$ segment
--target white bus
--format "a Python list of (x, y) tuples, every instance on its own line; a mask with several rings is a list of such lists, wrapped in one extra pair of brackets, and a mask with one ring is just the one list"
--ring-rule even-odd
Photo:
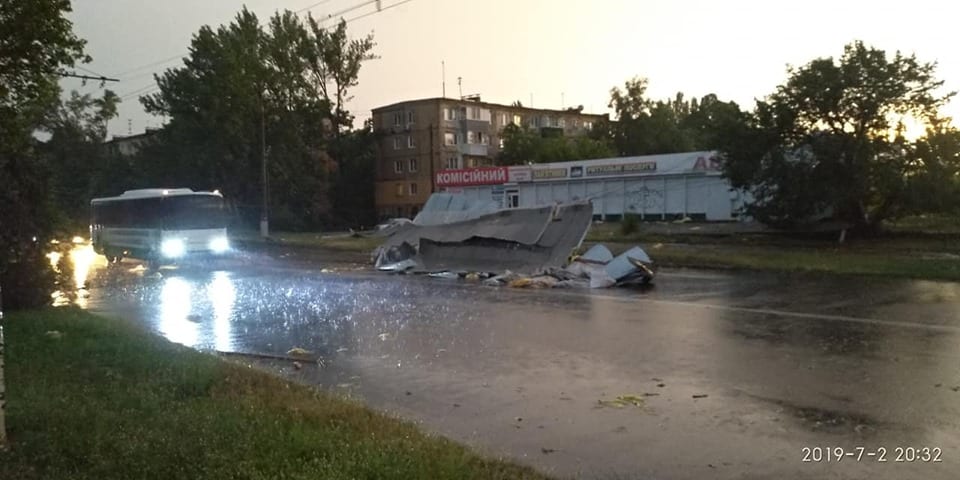
[(117, 197), (91, 199), (92, 218), (90, 228), (94, 250), (115, 264), (125, 257), (142, 259), (155, 264), (166, 263), (189, 256), (226, 254), (230, 249), (226, 228), (228, 218), (222, 196), (218, 191), (208, 192), (195, 192), (186, 188), (172, 189), (152, 189), (130, 190)]

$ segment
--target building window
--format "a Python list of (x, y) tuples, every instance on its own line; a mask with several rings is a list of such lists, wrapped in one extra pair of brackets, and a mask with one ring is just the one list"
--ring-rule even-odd
[(501, 149), (503, 149), (505, 145), (505, 141), (503, 137), (500, 137), (498, 142), (500, 150)]
[(472, 131), (468, 131), (467, 134), (467, 144), (472, 144), (476, 143), (476, 133)]
[(400, 197), (404, 196), (404, 185), (402, 184), (397, 184), (396, 187), (396, 196)]
[(418, 184), (416, 183), (410, 183), (409, 188), (409, 192), (411, 196), (413, 195), (417, 195), (418, 191)]
[(584, 121), (584, 128), (590, 130), (588, 129), (592, 129), (593, 126), (593, 122), (591, 121)]
[(399, 174), (403, 173), (403, 164), (402, 160), (396, 160), (394, 163), (394, 169), (395, 173)]
[(488, 145), (489, 143), (489, 135), (484, 135), (483, 132), (477, 132), (477, 137), (478, 143), (479, 143), (483, 145)]
[(414, 139), (412, 135), (408, 135), (407, 138), (407, 147), (410, 148), (415, 148), (415, 143)]
[(394, 137), (393, 140), (393, 148), (396, 150), (401, 148), (401, 138), (399, 137)]
[(561, 118), (558, 120), (558, 124), (559, 128), (565, 128), (566, 126), (566, 120), (565, 118)]
[(518, 126), (522, 125), (522, 117), (519, 115), (517, 114), (513, 116), (513, 121), (512, 123)]
[(580, 126), (580, 120), (576, 118), (574, 119), (573, 120), (573, 127), (575, 128), (579, 128)]
[(407, 114), (407, 125), (415, 123), (414, 120), (414, 112), (412, 111), (408, 111)]
[(394, 125), (396, 126), (400, 126), (402, 121), (403, 116), (403, 112), (396, 112), (394, 115)]
[(418, 165), (417, 160), (416, 158), (411, 158), (410, 160), (409, 158), (408, 166), (409, 172), (413, 173), (417, 172)]
[(446, 163), (446, 169), (458, 169), (459, 167), (459, 162), (457, 157), (455, 156), (451, 156), (447, 158)]
[(457, 112), (455, 108), (454, 107), (450, 107), (445, 109), (445, 119), (449, 121), (453, 121), (457, 119)]
[(447, 145), (456, 145), (456, 136), (455, 134), (450, 132), (446, 132), (445, 134), (444, 132), (444, 144)]
[(500, 113), (499, 116), (499, 122), (500, 126), (505, 126), (509, 124), (511, 119), (510, 115), (507, 113)]

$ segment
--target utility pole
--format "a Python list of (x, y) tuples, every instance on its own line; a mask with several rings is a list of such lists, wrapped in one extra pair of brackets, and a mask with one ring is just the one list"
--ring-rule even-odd
[(461, 100), (463, 100), (462, 89), (462, 77), (458, 77), (458, 88), (460, 99)]
[(265, 238), (269, 237), (269, 230), (268, 207), (269, 203), (267, 157), (266, 152), (265, 129), (265, 118), (263, 96), (262, 89), (259, 94), (260, 118), (261, 136), (260, 134), (262, 170), (262, 206), (260, 222), (260, 231), (261, 237)]

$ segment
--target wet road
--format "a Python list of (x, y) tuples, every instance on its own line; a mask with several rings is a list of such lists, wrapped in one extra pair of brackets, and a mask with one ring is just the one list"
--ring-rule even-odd
[[(649, 291), (521, 291), (448, 280), (333, 271), (344, 266), (256, 255), (208, 269), (162, 270), (160, 276), (147, 275), (133, 263), (110, 269), (94, 267), (87, 308), (141, 322), (173, 341), (200, 349), (279, 354), (298, 346), (321, 354), (324, 365), (295, 372), (285, 365), (288, 375), (362, 398), (369, 405), (420, 422), (427, 429), (471, 445), (490, 455), (512, 457), (556, 475), (590, 478), (727, 479), (956, 478), (960, 463), (960, 284), (930, 282), (667, 270)], [(834, 458), (836, 446), (862, 457)]]

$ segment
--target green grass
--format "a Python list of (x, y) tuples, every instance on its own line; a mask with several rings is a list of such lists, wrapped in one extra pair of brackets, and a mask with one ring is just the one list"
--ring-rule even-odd
[[(855, 248), (822, 248), (742, 246), (668, 245), (656, 243), (644, 246), (649, 254), (660, 266), (674, 266), (766, 270), (800, 272), (818, 272), (839, 274), (872, 275), (926, 279), (960, 281), (960, 257), (926, 257), (919, 253), (903, 252), (891, 253), (876, 249), (859, 250)], [(612, 251), (624, 250), (628, 245), (610, 244)]]
[[(0, 453), (0, 479), (39, 479), (276, 479), (546, 478), (531, 469), (484, 458), (455, 443), (420, 432), (415, 426), (374, 412), (354, 402), (330, 396), (256, 371), (175, 345), (121, 321), (97, 317), (73, 308), (9, 314), (6, 323), (7, 353), (7, 425), (13, 449)], [(62, 332), (59, 339), (46, 334), (49, 330)]]
[[(309, 247), (340, 251), (370, 253), (383, 242), (383, 238), (377, 237), (325, 236), (318, 233), (304, 233), (276, 232), (271, 235), (271, 243), (282, 245), (302, 247)], [(232, 235), (234, 240), (256, 244), (268, 243), (257, 234), (252, 232), (240, 232)]]

